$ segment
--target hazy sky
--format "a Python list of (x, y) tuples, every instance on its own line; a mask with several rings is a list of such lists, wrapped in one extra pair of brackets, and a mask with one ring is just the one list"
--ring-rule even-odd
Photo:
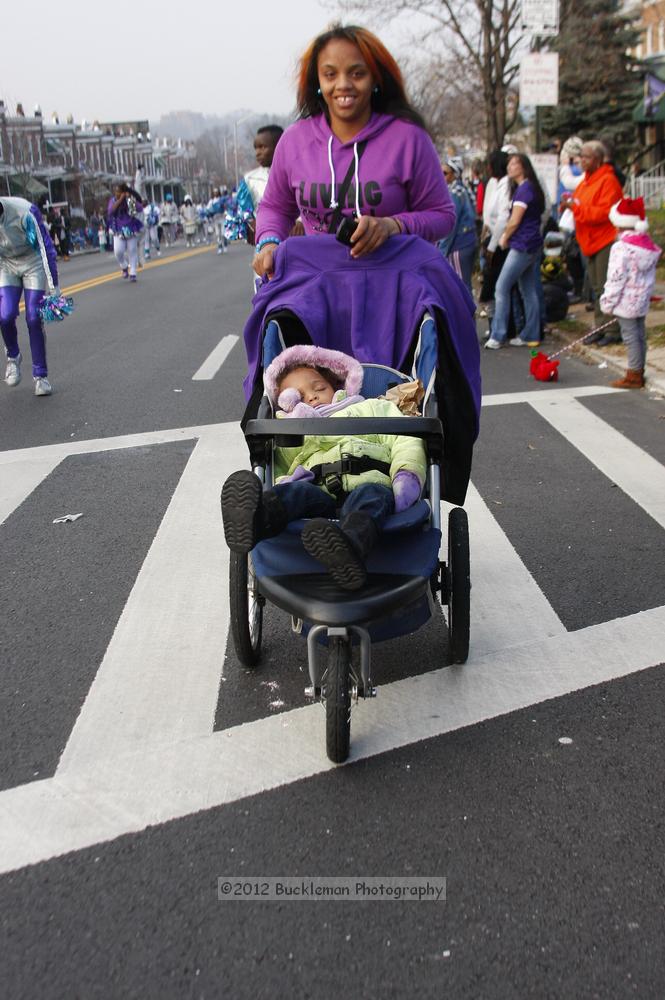
[[(33, 0), (29, 5), (7, 1), (2, 16), (3, 52), (0, 62), (0, 95), (12, 109), (19, 100), (29, 115), (38, 102), (47, 120), (55, 109), (63, 122), (70, 112), (77, 121), (136, 119), (146, 117), (155, 120), (168, 111), (187, 109), (211, 114), (243, 109), (287, 114), (294, 105), (294, 72), (296, 61), (308, 42), (334, 18), (334, 9), (318, 0), (252, 0), (246, 3), (227, 4), (188, 0), (175, 16), (163, 0), (134, 0), (129, 4), (99, 3), (94, 0)], [(391, 37), (383, 30), (381, 35), (389, 45)]]

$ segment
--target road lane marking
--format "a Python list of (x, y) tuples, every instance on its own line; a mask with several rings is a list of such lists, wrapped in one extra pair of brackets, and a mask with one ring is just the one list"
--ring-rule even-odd
[(226, 335), (217, 345), (192, 377), (192, 380), (208, 380), (213, 379), (239, 339), (237, 335)]
[(512, 405), (522, 403), (536, 404), (540, 401), (548, 399), (555, 404), (570, 399), (606, 394), (615, 394), (622, 391), (614, 388), (609, 385), (588, 385), (590, 386), (550, 388), (546, 390), (533, 389), (519, 392), (488, 395), (482, 397), (482, 407), (506, 405)]
[(665, 467), (646, 453), (622, 434), (571, 397), (561, 403), (553, 396), (542, 396), (537, 400), (530, 400), (530, 405), (572, 445), (617, 486), (648, 513), (661, 527), (665, 527)]
[(227, 595), (228, 555), (223, 536), (219, 499), (224, 472), (249, 464), (245, 440), (237, 424), (225, 424), (203, 433), (190, 457), (131, 592), (57, 769), (59, 774), (82, 768), (88, 761), (112, 757), (129, 747), (184, 740), (212, 733), (228, 627), (228, 604)]
[[(122, 272), (117, 270), (96, 277), (84, 280), (61, 289), (62, 295), (70, 295), (91, 289), (108, 282), (122, 278)], [(213, 245), (181, 252), (175, 255), (146, 263), (143, 270), (148, 270), (187, 259), (214, 250)], [(26, 309), (22, 299), (19, 307), (20, 313)]]
[[(472, 606), (471, 655), (475, 657), (508, 648), (516, 643), (535, 641), (565, 634), (565, 627), (474, 486), (470, 483), (465, 503), (470, 525), (469, 531), (472, 590)], [(519, 607), (520, 630), (516, 636), (513, 615), (506, 613), (506, 609)], [(447, 512), (441, 523), (447, 524)], [(450, 505), (444, 503), (444, 510), (451, 509)], [(443, 553), (442, 559), (447, 561), (447, 554)]]
[(225, 425), (202, 425), (197, 427), (181, 428), (113, 437), (69, 442), (0, 452), (0, 468), (2, 472), (0, 492), (0, 524), (25, 500), (41, 481), (38, 477), (41, 469), (43, 479), (67, 456), (139, 447), (199, 438), (207, 431)]

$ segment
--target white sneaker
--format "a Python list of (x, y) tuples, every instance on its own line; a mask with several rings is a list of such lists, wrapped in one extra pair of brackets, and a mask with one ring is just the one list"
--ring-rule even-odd
[(497, 350), (503, 347), (503, 343), (491, 337), (485, 342), (484, 347), (486, 349)]
[(509, 340), (509, 345), (516, 347), (527, 346), (526, 342), (521, 338), (521, 337), (517, 336)]
[(223, 253), (222, 248), (218, 248), (217, 250), (217, 254), (220, 255)]
[(5, 374), (5, 380), (7, 385), (11, 387), (18, 385), (21, 379), (21, 371), (20, 367), (22, 359), (21, 352), (14, 358), (7, 357), (7, 364)]
[(49, 381), (46, 377), (38, 377), (33, 379), (35, 386), (35, 396), (47, 396), (52, 394), (52, 387)]

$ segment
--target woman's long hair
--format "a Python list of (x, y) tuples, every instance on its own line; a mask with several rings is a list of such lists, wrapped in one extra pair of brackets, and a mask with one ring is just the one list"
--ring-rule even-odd
[[(508, 157), (509, 161), (516, 158), (520, 161), (526, 179), (531, 183), (536, 195), (536, 202), (540, 215), (544, 211), (545, 203), (545, 196), (542, 188), (529, 157), (521, 153), (515, 153)], [(513, 196), (518, 185), (512, 178), (509, 185), (510, 196)]]
[(508, 160), (508, 155), (500, 149), (494, 149), (489, 155), (487, 160), (490, 176), (498, 180), (506, 175), (506, 168)]
[(334, 40), (345, 40), (356, 46), (360, 51), (378, 87), (378, 93), (372, 93), (371, 109), (411, 122), (424, 129), (426, 125), (421, 115), (408, 101), (401, 72), (395, 60), (380, 40), (365, 28), (337, 23), (314, 39), (301, 58), (299, 66), (297, 97), (297, 109), (299, 118), (310, 118), (323, 112), (327, 115), (327, 108), (324, 100), (317, 92), (319, 88), (318, 65), (319, 54), (328, 43)]

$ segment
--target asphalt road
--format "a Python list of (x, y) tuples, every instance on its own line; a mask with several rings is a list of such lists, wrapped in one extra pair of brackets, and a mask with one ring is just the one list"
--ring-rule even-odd
[[(236, 245), (229, 254), (169, 252), (133, 286), (117, 278), (77, 291), (75, 315), (49, 333), (50, 398), (34, 398), (28, 371), (18, 388), (0, 387), (0, 515), (2, 630), (0, 634), (0, 994), (9, 998), (132, 997), (293, 997), (614, 998), (661, 998), (665, 990), (662, 755), (665, 640), (665, 402), (653, 393), (611, 392), (609, 372), (566, 358), (556, 386), (531, 381), (526, 352), (516, 349), (483, 354), (484, 408), (469, 497), (473, 593), (471, 654), (465, 667), (445, 668), (446, 630), (439, 615), (413, 636), (377, 647), (373, 664), (379, 697), (352, 710), (352, 762), (335, 769), (325, 760), (322, 710), (305, 702), (305, 648), (281, 612), (266, 610), (263, 665), (254, 672), (240, 667), (227, 636), (226, 557), (218, 511), (219, 485), (246, 458), (237, 423), (242, 407), (243, 348), (236, 341), (212, 378), (199, 374), (223, 338), (240, 336), (250, 297), (249, 250)], [(218, 898), (218, 881), (280, 876), (446, 877), (446, 902), (309, 900), (281, 902)], [(78, 258), (61, 268), (64, 288), (112, 273), (111, 255)], [(52, 523), (67, 512), (84, 515), (72, 523)]]

